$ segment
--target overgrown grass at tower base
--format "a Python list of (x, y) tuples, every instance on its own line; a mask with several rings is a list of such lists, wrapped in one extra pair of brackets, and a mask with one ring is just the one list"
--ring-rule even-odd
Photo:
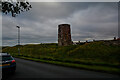
[[(120, 67), (120, 45), (108, 45), (104, 43), (106, 42), (100, 41), (99, 42), (95, 42), (87, 43), (83, 45), (77, 45), (63, 46), (59, 46), (55, 43), (47, 44), (37, 44), (21, 45), (20, 48), (20, 54), (18, 54), (18, 47), (20, 46), (8, 47), (3, 48), (3, 52), (7, 52), (11, 54), (12, 56), (16, 57), (27, 58), (35, 60), (35, 59), (39, 61), (51, 63), (55, 63), (62, 62), (59, 64), (64, 64), (66, 63), (73, 66), (76, 65), (82, 65), (83, 68), (87, 65), (86, 69), (87, 68), (93, 67), (91, 69), (95, 67), (95, 66), (99, 67), (99, 71), (102, 67), (101, 68), (98, 66), (104, 66), (104, 70), (103, 68), (104, 71), (107, 70), (107, 72), (113, 72), (112, 71), (109, 71), (112, 69), (113, 71), (118, 73), (120, 72), (119, 65)], [(109, 67), (110, 69), (108, 69)], [(105, 68), (106, 67), (108, 68)]]

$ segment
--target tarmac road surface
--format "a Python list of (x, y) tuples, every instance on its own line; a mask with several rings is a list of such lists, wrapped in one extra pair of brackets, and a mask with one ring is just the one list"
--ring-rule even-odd
[(106, 79), (111, 80), (118, 80), (116, 79), (120, 80), (120, 76), (106, 73), (97, 72), (86, 70), (79, 69), (67, 67), (61, 66), (51, 64), (36, 62), (22, 59), (16, 58), (15, 57), (16, 63), (17, 65), (15, 74), (13, 75), (11, 75), (3, 77), (6, 80), (16, 80), (20, 79), (21, 80), (25, 79), (26, 80), (26, 79), (30, 80), (30, 79), (34, 80), (47, 79), (75, 79), (73, 80), (78, 79), (91, 79), (89, 80), (93, 79), (100, 80), (98, 79), (104, 80), (102, 79), (108, 80)]

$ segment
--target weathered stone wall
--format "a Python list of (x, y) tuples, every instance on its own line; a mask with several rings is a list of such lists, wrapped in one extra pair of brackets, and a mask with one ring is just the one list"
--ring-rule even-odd
[(58, 45), (61, 46), (65, 46), (73, 44), (72, 43), (71, 36), (71, 32), (70, 25), (68, 24), (61, 24), (59, 25), (58, 26)]

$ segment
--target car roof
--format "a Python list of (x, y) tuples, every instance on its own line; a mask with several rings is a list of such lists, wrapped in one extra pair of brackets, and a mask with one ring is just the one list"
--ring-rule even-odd
[(0, 56), (9, 56), (11, 54), (5, 53), (0, 53)]

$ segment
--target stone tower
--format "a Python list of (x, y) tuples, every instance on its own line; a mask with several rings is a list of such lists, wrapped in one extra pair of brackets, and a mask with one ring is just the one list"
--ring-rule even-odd
[(65, 46), (73, 44), (72, 43), (71, 36), (71, 32), (70, 25), (68, 24), (61, 24), (59, 25), (58, 26), (58, 45), (61, 46)]

